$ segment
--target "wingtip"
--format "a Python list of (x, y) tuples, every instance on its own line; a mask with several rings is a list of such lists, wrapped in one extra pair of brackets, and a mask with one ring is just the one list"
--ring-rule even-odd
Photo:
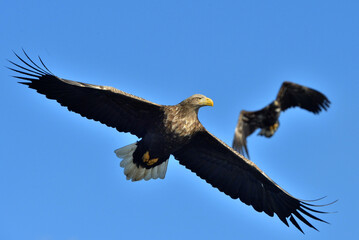
[(19, 82), (17, 83), (29, 86), (31, 84), (28, 82)]
[(315, 199), (305, 200), (307, 199), (300, 199), (298, 198), (296, 199), (302, 202), (314, 202), (322, 200), (326, 198), (328, 196), (322, 196), (324, 197), (320, 197)]
[[(19, 68), (26, 70), (27, 72), (31, 72), (37, 74), (38, 76), (36, 77), (39, 77), (43, 75), (54, 75), (46, 66), (40, 57), (39, 58), (39, 59), (41, 63), (44, 68), (41, 67), (32, 60), (24, 49), (22, 47), (22, 50), (24, 54), (28, 61), (26, 61), (22, 58), (13, 50), (12, 50), (14, 54), (20, 61), (26, 65), (25, 67), (15, 63), (9, 60), (8, 61), (12, 64)], [(20, 72), (23, 74), (30, 75), (32, 74), (28, 73)], [(19, 72), (18, 71), (18, 70), (11, 69), (11, 70)]]
[(23, 52), (27, 57), (27, 54), (23, 47), (21, 48)]
[(290, 216), (289, 220), (290, 220), (295, 227), (304, 234), (306, 234), (304, 232), (299, 225), (293, 216)]
[(339, 199), (337, 199), (329, 203), (325, 204), (311, 204), (307, 202), (314, 202), (322, 200), (328, 196), (325, 196), (317, 199), (311, 200), (307, 200), (297, 199), (302, 202), (300, 203), (308, 206), (319, 207), (323, 207), (331, 205), (339, 201)]

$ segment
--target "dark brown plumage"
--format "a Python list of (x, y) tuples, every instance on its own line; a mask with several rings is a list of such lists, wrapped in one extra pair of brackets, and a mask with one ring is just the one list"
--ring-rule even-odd
[(269, 138), (275, 133), (279, 126), (279, 122), (278, 120), (281, 112), (293, 107), (299, 107), (315, 114), (318, 114), (322, 109), (327, 110), (330, 104), (330, 102), (326, 96), (318, 91), (298, 84), (285, 81), (282, 85), (274, 101), (262, 109), (257, 111), (249, 111), (241, 110), (235, 131), (232, 146), (234, 149), (245, 156), (249, 157), (246, 138), (253, 133), (256, 129), (260, 128), (262, 130), (257, 134)]
[(87, 118), (95, 120), (114, 128), (121, 132), (129, 132), (142, 139), (134, 143), (116, 150), (116, 155), (122, 158), (121, 164), (128, 179), (135, 181), (142, 179), (146, 180), (165, 177), (168, 159), (171, 154), (182, 164), (212, 185), (234, 199), (238, 198), (247, 205), (252, 205), (256, 211), (264, 212), (270, 216), (277, 215), (281, 221), (288, 226), (287, 218), (301, 231), (302, 231), (295, 217), (311, 228), (317, 229), (304, 218), (304, 216), (320, 221), (326, 222), (314, 216), (309, 212), (323, 213), (312, 208), (317, 206), (295, 198), (289, 194), (273, 181), (251, 161), (243, 157), (207, 131), (198, 120), (198, 109), (203, 106), (213, 106), (212, 100), (200, 94), (196, 94), (176, 105), (171, 106), (159, 105), (124, 92), (114, 88), (83, 83), (62, 79), (52, 74), (41, 61), (43, 68), (35, 64), (25, 53), (29, 63), (16, 55), (27, 67), (9, 61), (18, 68), (9, 68), (22, 75), (16, 77), (26, 81), (22, 83), (51, 99), (55, 100), (72, 111), (78, 113)]

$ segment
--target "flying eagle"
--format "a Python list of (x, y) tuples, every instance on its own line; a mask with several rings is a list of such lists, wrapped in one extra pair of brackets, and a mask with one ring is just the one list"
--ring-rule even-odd
[(299, 107), (315, 114), (318, 114), (322, 109), (327, 110), (330, 104), (330, 102), (326, 96), (320, 92), (310, 88), (292, 82), (284, 81), (275, 100), (261, 110), (255, 111), (248, 111), (242, 110), (240, 113), (233, 140), (232, 146), (235, 150), (249, 158), (249, 155), (246, 138), (254, 132), (257, 128), (261, 129), (258, 135), (270, 138), (277, 130), (279, 126), (279, 117), (281, 112), (293, 107)]
[(198, 109), (204, 106), (213, 106), (213, 100), (197, 93), (175, 105), (159, 105), (127, 93), (112, 87), (95, 85), (63, 79), (54, 75), (45, 65), (39, 56), (41, 67), (28, 57), (24, 50), (27, 61), (15, 54), (25, 66), (9, 61), (16, 68), (8, 68), (22, 75), (15, 77), (26, 81), (20, 83), (25, 85), (50, 99), (54, 99), (69, 110), (79, 114), (84, 117), (100, 122), (121, 132), (128, 132), (137, 136), (140, 140), (127, 146), (115, 150), (116, 155), (123, 159), (120, 164), (128, 180), (134, 181), (161, 178), (165, 177), (169, 158), (172, 154), (180, 163), (219, 190), (234, 199), (239, 199), (247, 205), (252, 205), (256, 211), (265, 213), (270, 216), (277, 215), (282, 222), (288, 226), (287, 218), (303, 233), (295, 217), (311, 228), (316, 229), (312, 224), (308, 222), (305, 216), (326, 223), (325, 221), (315, 216), (310, 212), (321, 213), (326, 213), (313, 208), (320, 207), (296, 198), (289, 194), (272, 180), (252, 162), (238, 153), (207, 131), (198, 119)]

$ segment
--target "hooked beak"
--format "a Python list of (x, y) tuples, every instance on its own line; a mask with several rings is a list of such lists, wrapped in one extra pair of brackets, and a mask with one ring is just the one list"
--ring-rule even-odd
[(202, 100), (201, 104), (204, 106), (213, 106), (213, 100), (209, 98), (206, 98)]

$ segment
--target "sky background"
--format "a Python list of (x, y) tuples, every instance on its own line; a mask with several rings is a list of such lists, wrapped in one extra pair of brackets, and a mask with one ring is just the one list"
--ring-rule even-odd
[[(0, 89), (1, 128), (0, 143), (0, 239), (77, 240), (107, 239), (354, 239), (359, 233), (357, 216), (359, 212), (358, 170), (359, 100), (359, 1), (306, 1), (238, 1), (186, 0), (80, 1), (6, 0), (0, 2), (0, 76), (2, 85)], [(270, 139), (253, 135), (248, 138), (248, 145), (252, 160), (276, 182), (294, 196), (303, 199), (314, 199), (324, 196), (329, 196), (319, 203), (327, 203), (339, 199), (336, 204), (320, 209), (337, 213), (319, 216), (332, 224), (311, 221), (321, 232), (316, 231), (301, 224), (306, 234), (301, 234), (293, 225), (289, 229), (276, 217), (271, 217), (221, 193), (181, 165), (171, 157), (165, 180), (156, 180), (136, 182), (127, 181), (113, 151), (137, 140), (134, 136), (116, 131), (97, 122), (87, 120), (39, 94), (15, 82), (6, 59), (17, 61), (11, 50), (21, 53), (22, 47), (35, 59), (39, 54), (51, 71), (62, 78), (102, 85), (111, 86), (161, 104), (175, 104), (195, 93), (201, 93), (213, 99), (214, 107), (201, 108), (198, 118), (208, 130), (228, 144), (232, 142), (233, 133), (240, 110), (258, 110), (274, 100), (282, 82), (288, 80), (316, 89), (324, 93), (332, 103), (328, 111), (317, 115), (299, 109), (289, 110), (281, 115), (279, 131)]]

